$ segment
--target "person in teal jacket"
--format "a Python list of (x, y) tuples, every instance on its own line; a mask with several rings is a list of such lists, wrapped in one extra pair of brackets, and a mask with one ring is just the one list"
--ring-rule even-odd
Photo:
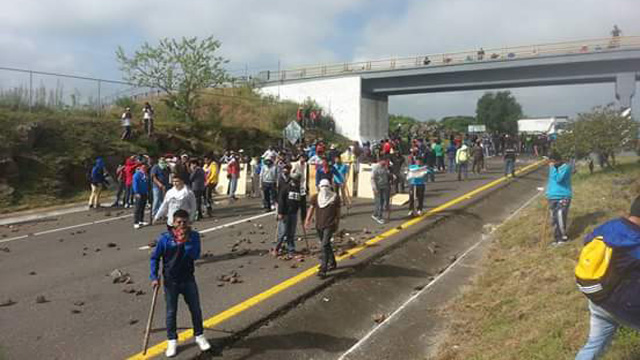
[(559, 245), (568, 241), (567, 228), (567, 219), (572, 197), (571, 176), (572, 178), (573, 167), (569, 164), (563, 161), (561, 157), (558, 153), (553, 153), (549, 165), (549, 172), (546, 193), (546, 197), (548, 201), (550, 214), (554, 230), (554, 238), (553, 245)]

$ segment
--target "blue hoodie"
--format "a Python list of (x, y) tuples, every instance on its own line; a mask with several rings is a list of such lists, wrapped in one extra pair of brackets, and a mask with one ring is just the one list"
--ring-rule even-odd
[(200, 234), (192, 229), (189, 233), (189, 238), (185, 243), (179, 244), (175, 241), (174, 236), (171, 232), (165, 232), (160, 235), (150, 259), (150, 280), (159, 280), (158, 268), (160, 259), (162, 258), (164, 282), (186, 282), (195, 280), (194, 275), (195, 268), (194, 264), (195, 260), (199, 259), (201, 251), (201, 245)]
[(133, 193), (136, 194), (147, 195), (148, 193), (149, 182), (148, 177), (142, 170), (136, 170), (136, 171), (133, 177)]
[(94, 167), (92, 168), (91, 175), (91, 183), (94, 184), (101, 184), (105, 182), (104, 169), (105, 168), (103, 158), (99, 156), (96, 160)]
[(614, 249), (611, 262), (613, 273), (620, 277), (620, 282), (615, 288), (599, 305), (612, 314), (618, 319), (638, 328), (640, 328), (640, 227), (625, 218), (611, 220), (597, 228), (585, 238), (585, 244), (597, 237), (601, 237), (605, 243)]
[(555, 165), (549, 166), (548, 184), (547, 185), (546, 197), (551, 200), (568, 199), (572, 198), (571, 178), (572, 174), (572, 168), (569, 164), (565, 163), (557, 167)]

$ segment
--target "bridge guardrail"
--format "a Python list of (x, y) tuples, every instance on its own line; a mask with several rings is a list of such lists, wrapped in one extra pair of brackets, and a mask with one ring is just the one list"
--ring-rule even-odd
[(374, 71), (421, 68), (427, 66), (443, 66), (482, 62), (498, 61), (559, 55), (592, 53), (633, 49), (640, 49), (640, 36), (629, 36), (625, 37), (613, 37), (554, 43), (485, 49), (482, 53), (478, 50), (422, 55), (346, 63), (339, 63), (323, 65), (315, 65), (277, 71), (262, 71), (256, 76), (260, 81), (267, 82), (317, 78), (349, 74), (364, 73)]

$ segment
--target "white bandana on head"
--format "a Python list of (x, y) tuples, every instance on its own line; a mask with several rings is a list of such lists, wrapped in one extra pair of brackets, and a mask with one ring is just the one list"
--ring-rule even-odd
[(330, 182), (326, 179), (320, 180), (319, 186), (318, 201), (318, 205), (320, 208), (324, 208), (330, 205), (336, 200), (337, 194), (331, 190)]

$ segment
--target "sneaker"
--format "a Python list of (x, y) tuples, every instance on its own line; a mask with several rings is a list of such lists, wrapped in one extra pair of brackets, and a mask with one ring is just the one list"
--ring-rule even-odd
[(139, 229), (141, 228), (141, 224), (136, 223), (136, 224), (133, 225), (134, 229)]
[(205, 337), (203, 336), (205, 335), (199, 335), (195, 337), (195, 341), (198, 345), (201, 351), (206, 351), (210, 349), (211, 347), (209, 343)]
[(126, 209), (131, 208), (131, 205), (130, 204), (126, 204), (124, 207), (124, 208), (128, 208)]
[(147, 222), (141, 222), (140, 225), (143, 226), (147, 226), (150, 224)]
[(410, 217), (416, 216), (415, 215), (414, 211), (410, 211), (408, 214), (409, 218)]
[(374, 221), (379, 222), (379, 219), (374, 215), (371, 216), (371, 217)]
[(424, 213), (423, 212), (422, 210), (418, 210), (417, 215), (420, 216)]
[(177, 352), (177, 344), (178, 346), (177, 340), (168, 340), (167, 348), (165, 353), (166, 357), (172, 357), (176, 356)]

